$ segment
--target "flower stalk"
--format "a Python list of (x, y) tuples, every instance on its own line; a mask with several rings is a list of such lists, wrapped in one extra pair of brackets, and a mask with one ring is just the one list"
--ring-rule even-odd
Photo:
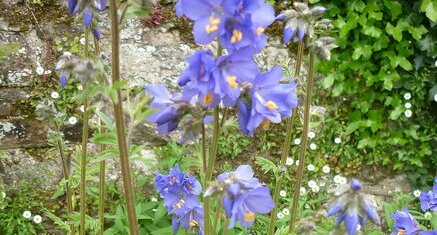
[(304, 109), (304, 119), (302, 135), (301, 148), (299, 160), (299, 164), (296, 179), (293, 198), (292, 199), (293, 202), (291, 206), (291, 217), (289, 223), (289, 228), (288, 233), (291, 234), (294, 232), (294, 228), (297, 214), (298, 210), (300, 191), (305, 165), (305, 161), (307, 145), (308, 132), (311, 115), (310, 113), (310, 109), (312, 93), (314, 74), (314, 56), (315, 58), (314, 52), (310, 52), (309, 57), (309, 70), (306, 87), (306, 93)]
[[(298, 113), (293, 109), (293, 114), (291, 118), (287, 120), (286, 129), (286, 134), (284, 142), (282, 146), (282, 152), (279, 167), (281, 169), (285, 169), (285, 164), (287, 156), (289, 155), (291, 138), (294, 124), (297, 114)], [(273, 235), (275, 230), (276, 217), (277, 211), (277, 205), (279, 205), (279, 195), (284, 175), (286, 174), (280, 174), (276, 181), (276, 185), (273, 197), (276, 207), (272, 211), (270, 216), (270, 220), (268, 232), (268, 235)], [(295, 69), (295, 77), (299, 77), (303, 58), (303, 53), (304, 43), (301, 41), (299, 41)]]
[[(136, 214), (135, 205), (134, 191), (132, 183), (126, 138), (125, 133), (121, 95), (120, 89), (117, 87), (117, 94), (118, 100), (112, 100), (114, 111), (114, 115), (117, 132), (117, 138), (120, 155), (120, 165), (122, 174), (124, 191), (126, 202), (130, 235), (138, 235), (139, 233), (138, 223)], [(120, 60), (119, 43), (120, 39), (119, 30), (119, 23), (117, 9), (117, 4), (116, 0), (110, 0), (111, 31), (112, 41), (112, 83), (115, 84), (120, 81)]]

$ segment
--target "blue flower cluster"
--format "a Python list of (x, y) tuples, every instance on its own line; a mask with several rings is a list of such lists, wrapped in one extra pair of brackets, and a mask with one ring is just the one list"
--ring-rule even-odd
[(327, 213), (329, 217), (330, 216), (337, 214), (337, 227), (344, 221), (346, 229), (349, 235), (354, 235), (356, 232), (359, 224), (363, 225), (366, 223), (366, 219), (368, 218), (377, 224), (380, 224), (380, 219), (376, 211), (376, 205), (372, 198), (368, 195), (360, 192), (362, 185), (360, 181), (353, 179), (349, 185), (341, 185), (336, 189), (332, 191), (335, 197), (329, 204)]
[(395, 229), (396, 230), (389, 234), (392, 235), (437, 235), (437, 230), (427, 231), (424, 230), (420, 228), (418, 223), (415, 219), (409, 212), (406, 208), (402, 211), (397, 211), (390, 217), (395, 220), (394, 225)]
[(252, 177), (254, 173), (250, 165), (240, 165), (235, 171), (222, 173), (218, 176), (216, 184), (209, 187), (206, 191), (205, 196), (218, 195), (218, 194), (223, 198), (222, 202), (226, 215), (230, 218), (228, 227), (230, 228), (234, 227), (237, 222), (246, 227), (251, 226), (254, 222), (256, 214), (268, 214), (275, 206), (268, 187), (262, 185), (257, 178)]
[[(254, 54), (258, 53), (266, 45), (266, 36), (262, 31), (275, 20), (273, 8), (263, 0), (179, 0), (176, 7), (177, 14), (180, 16), (184, 15), (194, 22), (194, 35), (197, 43), (203, 44), (208, 43), (217, 38), (222, 47), (227, 48), (228, 54), (216, 57), (209, 51), (198, 51), (188, 58), (188, 66), (177, 81), (182, 90), (182, 95), (166, 94), (167, 98), (171, 96), (173, 101), (162, 103), (155, 107), (158, 114), (148, 120), (161, 126), (166, 122), (165, 128), (161, 128), (160, 133), (165, 134), (178, 128), (180, 123), (183, 118), (184, 112), (178, 112), (175, 103), (190, 102), (198, 103), (205, 110), (215, 108), (221, 103), (227, 107), (237, 107), (240, 126), (243, 133), (247, 135), (253, 135), (254, 130), (259, 126), (267, 128), (270, 122), (277, 123), (281, 122), (282, 118), (291, 116), (293, 108), (297, 107), (297, 97), (294, 91), (295, 83), (283, 84), (279, 82), (283, 76), (282, 69), (278, 66), (267, 72), (261, 73), (253, 58)], [(163, 96), (152, 91), (154, 99), (163, 100)]]
[(94, 17), (94, 12), (97, 11), (101, 12), (105, 9), (107, 4), (107, 0), (95, 0), (91, 1), (87, 0), (68, 0), (67, 4), (69, 13), (72, 14), (82, 14), (83, 22), (84, 26), (88, 29), (91, 28), (93, 34), (94, 34), (95, 38), (100, 39), (100, 32), (93, 22)]
[(181, 226), (186, 229), (193, 229), (198, 231), (198, 234), (203, 234), (203, 226), (204, 222), (203, 217), (203, 208), (198, 199), (197, 196), (201, 193), (202, 189), (201, 185), (197, 179), (192, 175), (181, 172), (177, 164), (170, 171), (168, 175), (158, 174), (155, 179), (155, 188), (164, 200), (164, 204), (166, 207), (169, 214), (173, 215), (172, 223), (175, 233), (179, 228)]
[(432, 190), (431, 190), (427, 192), (422, 192), (419, 197), (420, 202), (421, 204), (421, 208), (423, 212), (429, 211), (436, 212), (437, 214), (437, 176), (434, 180), (435, 182), (433, 187)]

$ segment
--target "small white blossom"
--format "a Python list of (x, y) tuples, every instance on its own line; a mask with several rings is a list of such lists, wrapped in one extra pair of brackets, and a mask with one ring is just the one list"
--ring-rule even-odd
[(41, 223), (42, 221), (42, 217), (39, 215), (35, 215), (33, 219), (33, 221), (37, 224)]
[(338, 183), (342, 185), (347, 184), (347, 179), (344, 177), (343, 176), (340, 180), (340, 183)]
[(299, 166), (299, 160), (296, 160), (295, 162), (296, 166)]
[(292, 158), (287, 158), (286, 161), (286, 165), (290, 166), (293, 165), (294, 161)]
[(427, 211), (424, 215), (425, 219), (430, 220), (431, 220), (432, 216), (432, 213), (428, 211), (428, 213)]
[(435, 94), (434, 97), (434, 101), (437, 102), (437, 94)]
[(299, 145), (301, 142), (302, 141), (298, 138), (296, 138), (295, 140), (294, 138), (294, 143), (295, 145)]
[(70, 117), (68, 120), (68, 123), (71, 125), (75, 125), (77, 122), (77, 118), (73, 116), (74, 117)]
[(306, 193), (306, 189), (303, 187), (301, 187), (300, 190), (300, 195), (302, 195)]
[(320, 187), (324, 187), (326, 185), (325, 181), (320, 181), (319, 184)]
[(411, 97), (411, 93), (405, 93), (404, 96), (405, 101), (406, 100), (410, 100), (412, 96)]
[(308, 171), (314, 171), (315, 170), (315, 166), (313, 164), (309, 164), (307, 167)]
[(51, 70), (47, 70), (43, 73), (46, 75), (49, 75), (53, 72)]
[(284, 190), (280, 190), (279, 195), (282, 197), (286, 197), (286, 191)]
[(324, 158), (329, 158), (329, 155), (328, 154), (324, 154)]
[(339, 184), (340, 184), (341, 180), (343, 177), (340, 175), (335, 175), (333, 179), (334, 183)]
[(59, 97), (59, 93), (55, 91), (54, 91), (49, 95), (54, 99), (60, 98)]
[(36, 73), (39, 75), (43, 75), (44, 73), (44, 68), (40, 66), (39, 65), (36, 69)]
[(83, 90), (83, 86), (82, 85), (78, 85), (77, 88), (80, 92), (81, 91)]
[(84, 107), (84, 105), (81, 105), (79, 108), (79, 109), (83, 114), (85, 112)]
[(4, 192), (2, 192), (2, 198), (6, 198), (6, 193)]
[(342, 138), (338, 137), (334, 139), (334, 141), (336, 144), (340, 144), (341, 143), (341, 139)]
[(317, 149), (317, 145), (313, 143), (310, 144), (310, 149), (313, 150)]
[(412, 116), (412, 111), (408, 109), (408, 111), (407, 109), (404, 113), (404, 115), (408, 118)]
[(277, 214), (277, 218), (280, 219), (284, 218), (284, 214), (282, 212), (278, 212)]
[(361, 225), (359, 223), (356, 228), (357, 231), (361, 230)]
[(31, 218), (31, 212), (29, 211), (24, 211), (22, 215), (23, 217), (27, 219)]
[(81, 38), (80, 40), (80, 44), (85, 45), (85, 38)]
[(415, 190), (413, 193), (414, 196), (418, 198), (420, 196), (421, 192), (420, 190)]
[(313, 188), (317, 186), (317, 183), (313, 180), (311, 180), (308, 182), (308, 186), (311, 188)]
[(311, 131), (308, 133), (308, 137), (311, 139), (315, 137), (315, 133)]
[(407, 102), (407, 104), (406, 102), (404, 106), (406, 107), (404, 108), (410, 109), (412, 107), (411, 103)]
[(157, 198), (153, 197), (151, 199), (152, 202), (157, 202), (159, 200)]
[(315, 187), (311, 188), (311, 191), (314, 193), (318, 193), (320, 190), (319, 186), (316, 185)]
[(322, 168), (322, 171), (327, 174), (330, 173), (330, 167), (326, 165), (325, 164)]
[(289, 215), (289, 209), (285, 208), (282, 210), (282, 213), (285, 215)]

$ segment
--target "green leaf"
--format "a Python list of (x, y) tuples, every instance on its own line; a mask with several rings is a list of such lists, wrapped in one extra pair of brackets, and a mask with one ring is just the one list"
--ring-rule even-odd
[(321, 0), (309, 0), (309, 3), (313, 4), (319, 2)]
[(329, 74), (324, 78), (323, 83), (323, 88), (326, 88), (324, 89), (331, 87), (333, 84), (335, 80), (334, 74), (332, 73)]
[(395, 120), (397, 120), (402, 113), (403, 112), (403, 108), (402, 106), (398, 106), (393, 110), (391, 111), (390, 115), (390, 119)]
[(388, 24), (387, 22), (386, 29), (385, 27), (387, 33), (392, 36), (393, 36), (393, 38), (399, 42), (402, 40), (402, 31), (396, 27), (395, 27), (389, 22)]
[(0, 158), (4, 158), (8, 156), (7, 155), (6, 152), (5, 152), (1, 150), (0, 151)]
[(388, 0), (384, 0), (384, 4), (390, 11), (392, 21), (393, 20), (397, 18), (402, 12), (402, 5), (397, 1)]
[(91, 139), (94, 143), (101, 144), (115, 145), (114, 146), (118, 145), (118, 143), (115, 134), (111, 133), (103, 133), (99, 134), (94, 134), (96, 135), (92, 138)]
[(429, 31), (422, 25), (421, 25), (417, 27), (409, 26), (408, 28), (408, 32), (412, 35), (414, 39), (419, 40), (421, 39), (423, 34), (427, 33)]
[(399, 65), (400, 66), (404, 69), (407, 70), (411, 70), (413, 69), (412, 65), (405, 57), (395, 56), (394, 57), (390, 57), (390, 65), (394, 68), (395, 68)]
[(437, 214), (435, 211), (433, 214), (432, 212), (431, 225), (432, 229), (437, 229)]
[(346, 129), (346, 135), (348, 135), (352, 133), (356, 130), (360, 128), (362, 123), (362, 121), (355, 121), (357, 122), (353, 122), (348, 125)]
[(434, 0), (423, 0), (421, 7), (422, 12), (425, 12), (426, 16), (432, 21), (436, 22), (437, 20), (437, 2)]
[(348, 9), (350, 10), (354, 10), (358, 12), (362, 12), (364, 9), (366, 5), (365, 4), (365, 3), (359, 0), (355, 0), (348, 2)]
[(377, 28), (374, 26), (366, 26), (368, 27), (364, 27), (362, 31), (363, 33), (363, 34), (376, 38), (380, 37), (382, 33), (382, 30), (378, 28)]
[(276, 164), (271, 161), (267, 159), (262, 157), (258, 157), (256, 161), (256, 164), (259, 165), (264, 172), (265, 173), (267, 173), (271, 171), (276, 174), (277, 172), (278, 174), (279, 170)]

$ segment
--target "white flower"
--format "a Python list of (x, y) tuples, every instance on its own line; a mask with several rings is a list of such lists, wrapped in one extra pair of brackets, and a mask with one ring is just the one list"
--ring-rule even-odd
[(278, 212), (277, 214), (277, 218), (280, 219), (284, 218), (284, 214), (282, 212)]
[(308, 171), (314, 171), (315, 170), (315, 166), (313, 164), (309, 164), (307, 167)]
[(311, 139), (315, 137), (315, 133), (311, 131), (308, 133), (308, 137)]
[(334, 139), (334, 141), (336, 144), (340, 144), (341, 143), (341, 139), (342, 138), (338, 137)]
[(347, 184), (347, 179), (344, 177), (343, 176), (340, 180), (340, 183), (338, 183), (342, 185)]
[(6, 193), (4, 192), (2, 192), (2, 198), (6, 198)]
[(285, 207), (282, 211), (283, 214), (285, 215), (289, 215), (289, 210), (286, 208)]
[(292, 158), (287, 158), (286, 161), (286, 165), (290, 166), (293, 165), (294, 161)]
[(413, 193), (414, 196), (418, 198), (420, 196), (421, 192), (420, 190), (415, 190)]
[(308, 186), (311, 188), (313, 188), (317, 186), (317, 183), (313, 180), (311, 180), (308, 182)]
[(432, 213), (428, 211), (428, 213), (427, 211), (424, 215), (425, 219), (430, 220), (431, 220), (432, 216)]
[(406, 107), (404, 108), (410, 109), (412, 107), (411, 103), (407, 102), (407, 104), (406, 102), (404, 106)]
[(46, 75), (49, 75), (53, 72), (51, 70), (47, 70), (43, 73)]
[(405, 111), (404, 114), (407, 118), (411, 117), (412, 115), (412, 111), (409, 109)]
[(59, 97), (59, 93), (55, 91), (54, 91), (49, 95), (54, 99), (60, 98)]
[(82, 85), (78, 85), (77, 88), (80, 92), (81, 91), (83, 90), (83, 86)]
[(84, 105), (81, 105), (79, 108), (79, 109), (82, 113), (86, 112), (84, 110)]
[(320, 187), (324, 187), (326, 185), (325, 181), (320, 181), (319, 184)]
[(36, 69), (36, 73), (39, 75), (43, 75), (44, 73), (44, 68), (40, 66), (39, 65)]
[(24, 218), (29, 219), (31, 216), (31, 212), (29, 211), (24, 211), (22, 215)]
[(361, 225), (359, 223), (356, 228), (357, 232), (358, 231), (361, 229)]
[(322, 168), (322, 171), (327, 174), (330, 173), (330, 167), (328, 165), (324, 165)]
[(301, 142), (302, 141), (298, 138), (296, 138), (295, 140), (294, 138), (294, 143), (295, 145), (299, 145)]
[(39, 215), (35, 215), (33, 219), (34, 222), (38, 224), (42, 222), (42, 217)]
[(340, 175), (335, 175), (333, 179), (333, 180), (336, 184), (340, 184), (341, 180), (343, 177)]
[(300, 190), (300, 195), (302, 195), (306, 193), (306, 189), (303, 187), (301, 187)]
[(324, 158), (329, 158), (329, 155), (328, 154), (324, 154)]
[(318, 193), (320, 190), (319, 186), (316, 185), (315, 187), (311, 188), (311, 191), (315, 193)]
[(296, 160), (295, 162), (296, 166), (299, 166), (299, 160)]
[(85, 38), (81, 38), (80, 41), (81, 44), (84, 45), (85, 45)]
[(77, 118), (73, 116), (74, 117), (70, 117), (68, 120), (68, 123), (72, 125), (75, 125), (77, 122)]
[(315, 150), (317, 147), (317, 145), (313, 143), (310, 144), (310, 149), (313, 150)]
[(437, 94), (435, 94), (434, 97), (434, 101), (437, 102)]
[(279, 194), (281, 197), (285, 197), (286, 195), (286, 191), (284, 190), (280, 190)]
[(411, 97), (411, 93), (405, 93), (404, 96), (405, 101), (406, 100), (410, 100), (412, 96)]

